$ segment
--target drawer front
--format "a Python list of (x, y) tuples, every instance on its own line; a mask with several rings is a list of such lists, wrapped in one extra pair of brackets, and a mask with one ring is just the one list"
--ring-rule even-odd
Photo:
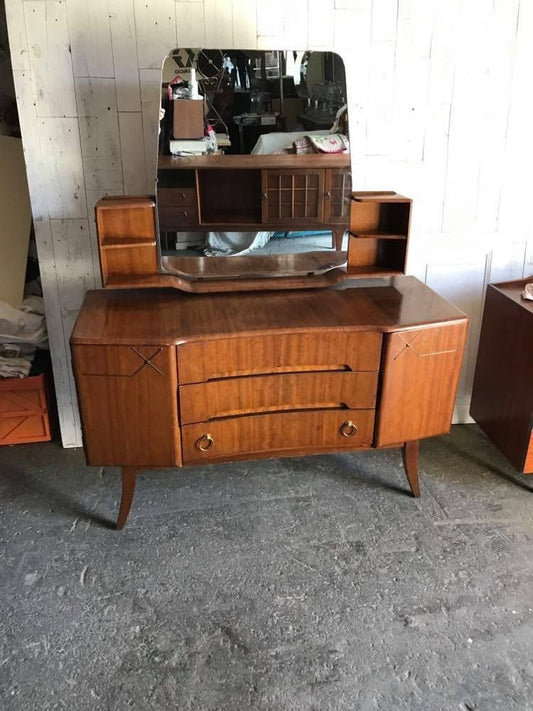
[(180, 408), (182, 424), (198, 423), (217, 418), (248, 414), (286, 410), (357, 408), (375, 408), (378, 373), (371, 371), (357, 373), (340, 372), (304, 373), (241, 377), (180, 386)]
[(223, 419), (215, 422), (191, 424), (182, 427), (183, 464), (190, 464), (229, 459), (270, 457), (291, 454), (298, 455), (339, 450), (347, 450), (371, 446), (373, 434), (374, 410), (316, 410), (248, 416)]
[(159, 206), (158, 210), (159, 220), (159, 225), (162, 230), (173, 230), (179, 227), (186, 227), (198, 225), (198, 212), (196, 206), (173, 207)]
[(190, 206), (197, 207), (197, 199), (196, 190), (193, 188), (159, 188), (157, 192), (157, 200), (159, 206), (178, 207), (185, 207)]
[(206, 381), (211, 379), (233, 377), (245, 375), (290, 372), (335, 370), (340, 371), (379, 371), (381, 352), (381, 334), (376, 331), (339, 332), (319, 332), (263, 335), (255, 337), (224, 339), (188, 343), (178, 346), (178, 376), (180, 384)]

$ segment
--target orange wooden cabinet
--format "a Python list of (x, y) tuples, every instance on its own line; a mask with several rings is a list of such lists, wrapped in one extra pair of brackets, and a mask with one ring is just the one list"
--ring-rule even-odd
[(82, 418), (84, 441), (88, 464), (122, 466), (123, 490), (117, 527), (123, 527), (131, 505), (137, 469), (145, 467), (171, 466), (401, 445), (412, 494), (418, 496), (418, 439), (449, 431), (466, 334), (467, 316), (412, 277), (394, 277), (377, 286), (337, 289), (195, 295), (156, 290), (104, 290), (88, 292), (70, 340)]

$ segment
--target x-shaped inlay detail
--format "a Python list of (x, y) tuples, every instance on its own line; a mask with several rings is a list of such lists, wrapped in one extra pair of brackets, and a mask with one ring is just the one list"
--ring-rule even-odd
[(151, 356), (147, 357), (145, 356), (134, 347), (130, 345), (130, 349), (144, 361), (140, 366), (132, 375), (136, 375), (147, 365), (154, 369), (157, 373), (164, 377), (165, 373), (160, 370), (152, 361), (163, 349), (160, 346)]
[(421, 353), (417, 351), (413, 344), (421, 334), (421, 331), (418, 331), (415, 336), (408, 341), (402, 333), (398, 334), (404, 345), (398, 353), (394, 358), (394, 361), (398, 359), (402, 353), (409, 351), (413, 353), (417, 357), (425, 357), (439, 355), (448, 353), (452, 353), (456, 351), (456, 349), (452, 349), (442, 350), (426, 353)]

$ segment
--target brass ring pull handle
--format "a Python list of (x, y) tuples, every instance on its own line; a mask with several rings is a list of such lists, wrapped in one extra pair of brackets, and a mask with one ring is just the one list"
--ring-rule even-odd
[(266, 199), (268, 198), (268, 194), (265, 192), (263, 192), (262, 195), (263, 199), (267, 200)]
[(354, 436), (357, 432), (357, 426), (353, 422), (348, 420), (343, 423), (340, 428), (340, 433), (346, 437), (350, 437)]
[(330, 192), (326, 192), (325, 194), (325, 198), (328, 199), (332, 198), (331, 197), (331, 193)]
[(202, 451), (207, 451), (214, 446), (214, 441), (210, 434), (205, 434), (197, 440), (195, 444), (196, 448)]

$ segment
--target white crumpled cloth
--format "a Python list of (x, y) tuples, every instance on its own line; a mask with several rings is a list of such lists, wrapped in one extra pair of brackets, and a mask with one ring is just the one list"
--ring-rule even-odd
[(17, 377), (22, 378), (29, 374), (34, 356), (37, 348), (48, 348), (48, 341), (43, 301), (42, 297), (32, 296), (26, 299), (21, 307), (16, 308), (4, 302), (0, 302), (0, 377), (7, 378)]

